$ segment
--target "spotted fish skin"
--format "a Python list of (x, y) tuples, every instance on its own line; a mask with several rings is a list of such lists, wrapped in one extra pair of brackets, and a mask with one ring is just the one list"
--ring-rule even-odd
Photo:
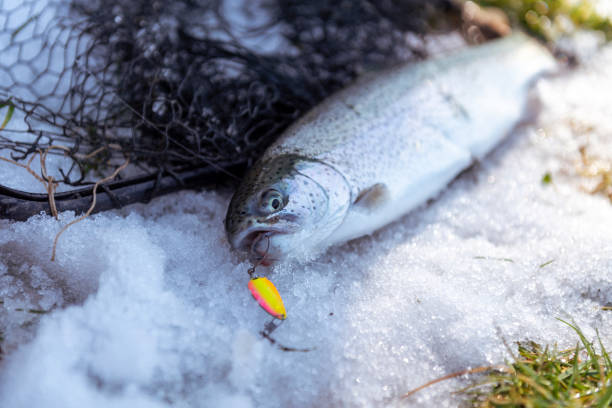
[(368, 234), (399, 217), (437, 194), (460, 172), (495, 147), (522, 117), (533, 82), (543, 73), (555, 70), (556, 63), (545, 48), (520, 33), (506, 38), (419, 63), (399, 66), (363, 77), (351, 86), (331, 96), (288, 128), (248, 173), (231, 201), (226, 219), (228, 239), (234, 248), (249, 252), (254, 259), (275, 260), (316, 253), (330, 245)]

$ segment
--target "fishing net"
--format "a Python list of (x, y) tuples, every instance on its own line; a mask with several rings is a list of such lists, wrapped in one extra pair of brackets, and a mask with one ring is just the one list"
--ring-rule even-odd
[[(35, 156), (59, 155), (64, 158), (53, 179), (44, 171), (39, 175), (54, 195), (59, 209), (85, 210), (90, 204), (91, 185), (129, 161), (131, 177), (102, 185), (105, 195), (100, 197), (96, 210), (148, 199), (162, 193), (196, 185), (214, 184), (239, 176), (288, 125), (326, 96), (350, 82), (362, 71), (424, 55), (414, 36), (429, 30), (434, 15), (458, 15), (450, 1), (387, 0), (381, 1), (357, 0), (263, 0), (258, 2), (219, 0), (180, 0), (169, 2), (126, 0), (0, 0), (0, 125), (0, 148), (3, 157), (27, 168)], [(0, 216), (21, 220), (44, 209), (49, 195), (21, 192), (0, 185)], [(70, 186), (72, 190), (54, 194), (56, 186)]]

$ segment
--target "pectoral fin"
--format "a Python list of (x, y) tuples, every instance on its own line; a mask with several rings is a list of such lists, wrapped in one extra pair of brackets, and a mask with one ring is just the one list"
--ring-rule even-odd
[(371, 211), (379, 207), (385, 203), (389, 197), (389, 190), (385, 184), (381, 183), (377, 183), (361, 191), (358, 196), (354, 203), (355, 207), (366, 210)]

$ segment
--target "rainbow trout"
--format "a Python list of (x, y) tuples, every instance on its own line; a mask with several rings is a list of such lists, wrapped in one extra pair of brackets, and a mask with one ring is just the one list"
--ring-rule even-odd
[(288, 258), (309, 258), (330, 246), (370, 233), (408, 212), (436, 195), (459, 173), (496, 146), (521, 118), (527, 105), (529, 89), (540, 75), (555, 68), (555, 61), (545, 48), (521, 33), (506, 38), (419, 63), (399, 66), (361, 78), (351, 86), (329, 97), (288, 128), (249, 171), (231, 200), (225, 222), (228, 239), (234, 249), (247, 253), (253, 261), (261, 261), (265, 264)]

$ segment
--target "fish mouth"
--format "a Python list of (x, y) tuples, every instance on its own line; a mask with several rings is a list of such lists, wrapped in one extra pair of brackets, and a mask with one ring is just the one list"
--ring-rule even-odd
[(259, 264), (266, 266), (270, 266), (272, 262), (279, 260), (271, 256), (269, 252), (270, 248), (270, 237), (276, 233), (268, 230), (264, 232), (259, 232), (254, 238), (250, 246), (250, 252), (251, 258)]
[(234, 240), (233, 245), (234, 248), (242, 252), (248, 253), (250, 259), (264, 266), (268, 266), (272, 263), (279, 260), (278, 256), (273, 255), (270, 240), (272, 236), (291, 232), (284, 228), (265, 226), (260, 227), (254, 227), (247, 230), (242, 233)]
[(249, 252), (254, 242), (258, 241), (259, 236), (267, 234), (269, 236), (275, 233), (282, 233), (282, 230), (271, 227), (265, 226), (256, 227), (246, 230), (241, 233), (233, 240), (232, 245), (234, 249), (245, 252)]

